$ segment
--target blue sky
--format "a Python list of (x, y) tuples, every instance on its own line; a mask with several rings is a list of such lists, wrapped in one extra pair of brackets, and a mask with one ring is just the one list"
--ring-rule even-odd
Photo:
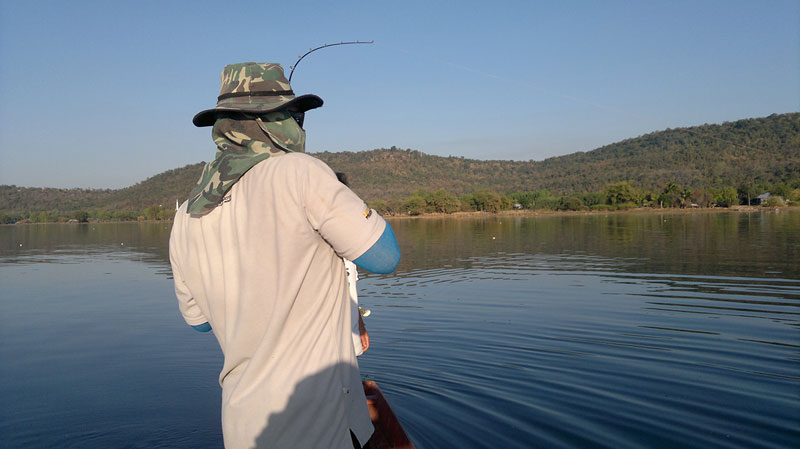
[(361, 151), (395, 146), (437, 155), (487, 159), (537, 160), (591, 149), (656, 130), (800, 111), (800, 2), (792, 1), (480, 1), (422, 2), (340, 1), (335, 2), (207, 1), (118, 1), (28, 2), (0, 0), (0, 185), (109, 188), (126, 187), (165, 170), (213, 158), (214, 150), (209, 128), (194, 128), (192, 115), (215, 104), (221, 70), (226, 64), (245, 61), (278, 62), (288, 69), (310, 47), (347, 40), (375, 40), (374, 45), (340, 46), (315, 52), (300, 63), (292, 82), (295, 92), (320, 94), (326, 105), (306, 115), (307, 151)]

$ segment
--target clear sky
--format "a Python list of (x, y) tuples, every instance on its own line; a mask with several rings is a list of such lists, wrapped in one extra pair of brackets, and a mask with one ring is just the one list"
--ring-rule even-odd
[(592, 149), (652, 131), (800, 111), (800, 4), (797, 0), (645, 1), (318, 1), (35, 1), (0, 0), (0, 183), (27, 186), (117, 188), (131, 185), (163, 171), (214, 157), (210, 128), (195, 128), (190, 121), (195, 113), (215, 105), (221, 70), (226, 64), (245, 61), (278, 62), (288, 69), (308, 48), (346, 40), (375, 40), (374, 45), (340, 46), (315, 52), (300, 63), (291, 83), (296, 93), (318, 93), (326, 105), (306, 115), (307, 151), (360, 151), (397, 146), (436, 155), (486, 159), (535, 160)]

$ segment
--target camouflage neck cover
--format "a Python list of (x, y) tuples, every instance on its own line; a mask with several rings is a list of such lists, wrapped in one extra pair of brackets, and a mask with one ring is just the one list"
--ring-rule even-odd
[(251, 168), (261, 161), (290, 152), (304, 152), (305, 140), (305, 133), (285, 109), (256, 116), (223, 116), (217, 119), (213, 127), (212, 134), (217, 150), (215, 159), (206, 165), (198, 182), (189, 195), (187, 209), (187, 213), (196, 216), (206, 215), (216, 207), (234, 184)]

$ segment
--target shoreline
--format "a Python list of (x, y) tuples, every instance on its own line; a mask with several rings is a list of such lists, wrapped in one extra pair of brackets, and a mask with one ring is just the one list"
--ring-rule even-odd
[[(752, 213), (791, 211), (800, 210), (800, 205), (796, 206), (773, 207), (753, 206), (736, 206), (728, 208), (721, 207), (709, 208), (640, 208), (617, 210), (605, 210), (599, 211), (595, 210), (573, 211), (545, 210), (505, 210), (494, 213), (474, 211), (448, 213), (422, 213), (418, 215), (382, 215), (386, 219), (428, 219), (447, 218), (462, 219), (484, 217), (510, 217), (563, 216), (595, 216), (624, 215), (681, 214)], [(125, 223), (172, 223), (174, 219), (164, 219), (162, 220), (136, 220), (92, 221), (80, 223), (56, 222), (37, 223), (33, 222), (20, 222), (5, 224), (0, 224), (0, 226), (35, 225), (48, 224), (77, 225)]]
[(627, 214), (640, 215), (665, 214), (705, 214), (728, 213), (749, 213), (791, 211), (800, 210), (800, 206), (769, 207), (755, 206), (737, 206), (728, 208), (719, 207), (715, 208), (641, 208), (618, 210), (611, 210), (595, 211), (591, 210), (579, 211), (533, 210), (506, 210), (495, 213), (487, 212), (457, 212), (449, 214), (445, 213), (422, 213), (418, 215), (383, 215), (387, 219), (421, 219), (444, 218), (470, 218), (495, 216), (499, 217), (518, 216), (523, 217), (546, 216), (601, 216)]

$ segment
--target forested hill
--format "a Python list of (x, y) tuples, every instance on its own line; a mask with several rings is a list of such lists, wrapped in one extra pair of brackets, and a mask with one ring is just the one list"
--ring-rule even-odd
[[(713, 125), (706, 125), (655, 132), (588, 151), (534, 162), (487, 160), (432, 156), (417, 151), (392, 148), (360, 152), (319, 153), (313, 154), (327, 163), (336, 171), (343, 171), (349, 175), (353, 189), (368, 201), (379, 199), (387, 200), (404, 197), (419, 189), (430, 190), (444, 189), (458, 195), (485, 189), (506, 193), (546, 189), (558, 195), (599, 191), (612, 182), (628, 181), (637, 188), (659, 190), (668, 182), (687, 188), (734, 186), (744, 183), (765, 185), (791, 181), (800, 177), (800, 113), (790, 113)], [(139, 210), (156, 205), (170, 207), (178, 199), (183, 201), (200, 175), (203, 164), (199, 163), (161, 173), (131, 187), (115, 190), (29, 188), (0, 185), (0, 212), (63, 211), (82, 209), (122, 209)]]
[(354, 153), (348, 152), (315, 154), (335, 170), (349, 173), (352, 187), (366, 199), (387, 198), (407, 195), (418, 189), (434, 190), (441, 188), (460, 195), (484, 188), (500, 192), (531, 191), (547, 188), (551, 193), (566, 194), (600, 191), (609, 183), (627, 181), (639, 188), (660, 190), (669, 181), (686, 188), (696, 188), (712, 186), (738, 186), (741, 182), (769, 184), (789, 181), (800, 176), (800, 112), (726, 123), (721, 125), (706, 125), (655, 132), (609, 145), (587, 152), (581, 152), (536, 162), (504, 161), (486, 161), (452, 157), (431, 156), (416, 151), (391, 149)]
[(68, 189), (46, 188), (28, 188), (5, 185), (0, 185), (0, 212), (12, 212), (16, 213), (38, 211), (70, 211), (82, 209), (129, 210), (141, 211), (147, 207), (161, 205), (172, 208), (178, 198), (183, 201), (199, 178), (204, 164), (199, 163), (166, 171), (134, 185), (123, 189)]

